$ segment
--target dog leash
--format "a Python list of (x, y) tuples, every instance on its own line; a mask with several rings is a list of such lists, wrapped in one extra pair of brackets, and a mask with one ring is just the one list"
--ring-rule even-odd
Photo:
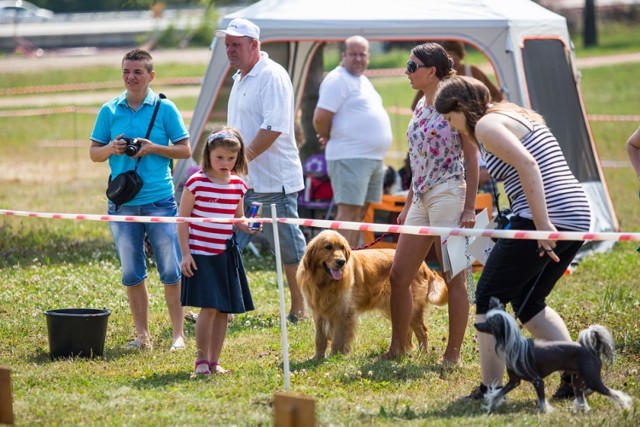
[[(533, 285), (532, 285), (515, 315), (515, 318), (518, 319), (523, 309), (539, 281), (551, 259), (547, 258), (536, 279)], [(392, 233), (389, 232), (385, 232), (371, 242), (367, 244), (352, 248), (354, 251), (366, 249), (374, 245), (379, 242), (386, 237)]]
[(386, 237), (392, 233), (389, 232), (385, 232), (371, 242), (367, 244), (360, 246), (351, 248), (351, 250), (355, 250), (354, 251), (366, 249), (374, 245), (379, 242)]
[(550, 257), (549, 259), (548, 256), (541, 270), (536, 279), (536, 280), (528, 292), (518, 310), (515, 315), (515, 319), (519, 319), (519, 315), (521, 314), (523, 308), (526, 304), (537, 284), (550, 261)]

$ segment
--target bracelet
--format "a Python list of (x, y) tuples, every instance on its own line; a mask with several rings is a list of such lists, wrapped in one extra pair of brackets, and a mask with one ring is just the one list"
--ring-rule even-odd
[(470, 213), (475, 214), (475, 210), (470, 210), (464, 209), (463, 212), (467, 212)]

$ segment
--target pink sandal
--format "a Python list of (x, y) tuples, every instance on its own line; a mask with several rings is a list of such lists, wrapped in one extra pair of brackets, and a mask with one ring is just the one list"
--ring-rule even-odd
[[(208, 360), (203, 359), (199, 359), (195, 361), (195, 374), (204, 375), (209, 375), (212, 373), (210, 367)], [(199, 371), (198, 367), (202, 365), (206, 365), (206, 369), (200, 369)]]

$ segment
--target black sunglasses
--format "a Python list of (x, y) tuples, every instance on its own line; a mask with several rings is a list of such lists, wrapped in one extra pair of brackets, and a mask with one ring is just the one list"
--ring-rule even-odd
[(425, 65), (418, 64), (412, 60), (408, 60), (410, 61), (407, 61), (406, 66), (407, 72), (410, 74), (414, 73), (418, 68), (425, 68), (429, 66)]

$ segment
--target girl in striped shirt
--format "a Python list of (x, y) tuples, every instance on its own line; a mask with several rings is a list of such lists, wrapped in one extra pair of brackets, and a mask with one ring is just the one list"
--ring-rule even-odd
[[(233, 228), (253, 235), (259, 231), (250, 229), (247, 222), (224, 223), (220, 222), (190, 222), (178, 224), (178, 235), (182, 257), (181, 268), (183, 275), (181, 301), (183, 306), (201, 307), (201, 311), (196, 320), (196, 333), (197, 355), (195, 363), (195, 374), (228, 373), (218, 364), (227, 328), (228, 313), (242, 313), (254, 309), (253, 303), (239, 251), (236, 244)], [(179, 217), (231, 219), (244, 217), (243, 199), (248, 187), (238, 174), (247, 174), (247, 165), (243, 140), (238, 131), (231, 128), (223, 127), (209, 134), (202, 156), (202, 169), (187, 179), (183, 192), (179, 209)]]
[[(511, 103), (504, 102), (490, 104), (489, 90), (480, 81), (466, 77), (455, 77), (442, 83), (436, 95), (435, 107), (456, 130), (471, 137), (486, 154), (487, 167), (493, 177), (504, 181), (505, 188), (514, 216), (511, 221), (511, 229), (547, 231), (590, 231), (591, 210), (584, 190), (569, 168), (558, 142), (539, 114)], [(584, 242), (547, 239), (534, 240), (520, 239), (498, 239), (488, 258), (477, 286), (476, 297), (476, 322), (484, 322), (491, 297), (497, 297), (503, 304), (510, 303), (519, 320), (534, 337), (542, 340), (571, 341), (571, 337), (563, 320), (555, 311), (546, 305), (546, 299)], [(490, 334), (478, 333), (478, 339), (482, 379), (481, 386), (467, 397), (477, 399), (482, 398), (489, 386), (499, 386), (503, 381), (504, 361), (495, 354), (495, 339)], [(570, 379), (567, 375), (563, 375), (562, 390)], [(564, 393), (556, 393), (556, 397), (571, 397)]]

